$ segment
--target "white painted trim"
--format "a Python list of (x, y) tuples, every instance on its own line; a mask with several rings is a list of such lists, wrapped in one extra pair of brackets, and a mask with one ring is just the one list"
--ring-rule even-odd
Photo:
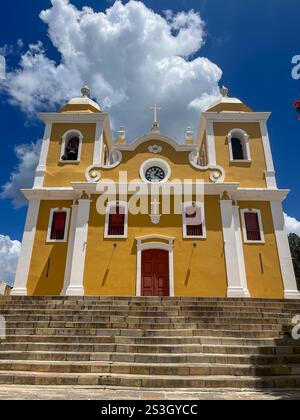
[(195, 145), (182, 145), (178, 144), (176, 140), (172, 139), (172, 138), (157, 132), (151, 132), (135, 140), (132, 144), (118, 145), (118, 149), (122, 151), (135, 151), (139, 146), (143, 144), (151, 141), (155, 142), (156, 141), (160, 141), (165, 143), (169, 145), (179, 152), (186, 152), (191, 151), (194, 149)]
[[(187, 202), (183, 203), (183, 211), (182, 215), (183, 219), (183, 239), (206, 239), (207, 237), (206, 223), (205, 214), (205, 206), (203, 202)], [(187, 224), (186, 213), (186, 209), (189, 208), (195, 207), (201, 209), (201, 213), (203, 234), (200, 236), (191, 236), (187, 234)]]
[(282, 205), (282, 203), (275, 201), (271, 201), (271, 208), (276, 239), (277, 247), (281, 270), (283, 282), (284, 292), (285, 299), (300, 299), (300, 293), (297, 288), (297, 286), (295, 274), (292, 261), (291, 253), (289, 245), (288, 237), (285, 225), (284, 215)]
[[(136, 296), (141, 296), (142, 270), (142, 253), (144, 250), (155, 249), (159, 249), (164, 250), (169, 252), (169, 294), (171, 298), (175, 296), (174, 271), (174, 238), (157, 235), (148, 235), (144, 237), (137, 238), (137, 269), (136, 292)], [(151, 240), (151, 238), (155, 240), (156, 239), (168, 240), (168, 243), (158, 242), (156, 241), (143, 243), (144, 240)]]
[[(231, 163), (252, 163), (251, 154), (249, 140), (249, 136), (244, 130), (237, 128), (235, 128), (230, 131), (227, 136), (229, 149), (229, 158)], [(239, 139), (242, 143), (243, 151), (244, 155), (244, 159), (240, 160), (234, 159), (232, 145), (232, 138), (235, 137)]]
[[(65, 164), (75, 164), (80, 162), (81, 161), (81, 157), (83, 140), (83, 137), (82, 132), (76, 129), (71, 129), (73, 130), (70, 130), (65, 133), (64, 134), (62, 138), (61, 152), (59, 162)], [(73, 136), (79, 138), (79, 142), (78, 155), (77, 160), (71, 161), (73, 160), (63, 160), (62, 158), (65, 153), (66, 145), (67, 141)]]
[(34, 186), (33, 188), (39, 188), (43, 187), (44, 183), (44, 180), (46, 172), (46, 166), (49, 148), (52, 129), (52, 123), (47, 122), (49, 123), (46, 123), (44, 135), (41, 149), (40, 154), (39, 163), (37, 167), (35, 175)]
[(74, 242), (74, 249), (71, 268), (70, 281), (66, 294), (68, 296), (84, 296), (84, 289), (83, 282), (84, 278), (85, 262), (87, 243), (91, 200), (87, 199), (79, 199), (78, 202), (78, 206), (76, 222), (76, 228)]
[[(243, 233), (244, 243), (255, 244), (264, 244), (265, 242), (264, 230), (263, 225), (262, 219), (261, 210), (257, 209), (242, 209), (240, 210), (241, 214), (242, 228)], [(260, 230), (261, 240), (258, 241), (248, 240), (246, 227), (245, 218), (245, 213), (256, 213), (258, 216), (259, 228)]]
[(244, 283), (241, 275), (242, 271), (239, 265), (241, 264), (240, 253), (240, 248), (237, 241), (236, 226), (236, 219), (234, 213), (233, 204), (231, 200), (221, 200), (220, 203), (223, 233), (225, 258), (226, 264), (227, 280), (228, 284), (227, 297), (232, 297), (236, 298), (241, 297), (248, 297), (248, 293), (245, 289)]
[(174, 242), (176, 239), (176, 237), (172, 237), (156, 234), (158, 235), (147, 235), (139, 237), (136, 237), (136, 240), (139, 242), (156, 239), (163, 241)]
[[(70, 212), (71, 212), (70, 208), (54, 208), (50, 210), (50, 214), (47, 232), (46, 243), (63, 243), (67, 242), (68, 237), (68, 233), (70, 216)], [(64, 212), (67, 214), (65, 227), (64, 238), (63, 240), (55, 240), (51, 239), (51, 234), (52, 226), (54, 215), (57, 212)]]
[(95, 141), (94, 146), (93, 165), (101, 165), (102, 163), (102, 158), (103, 138), (103, 133), (104, 129), (103, 124), (102, 122), (97, 122), (96, 126)]
[(164, 179), (160, 182), (154, 183), (158, 185), (167, 183), (171, 176), (171, 168), (170, 166), (165, 160), (157, 158), (147, 159), (141, 166), (140, 169), (140, 176), (143, 182), (149, 184), (154, 184), (152, 183), (146, 179), (146, 174), (147, 170), (153, 166), (157, 166), (162, 168), (164, 171), (166, 175)]
[(64, 285), (63, 289), (61, 293), (61, 296), (65, 296), (68, 288), (70, 284), (70, 280), (72, 263), (74, 251), (75, 236), (76, 230), (76, 226), (78, 209), (78, 205), (73, 204), (72, 207), (71, 225), (70, 226), (69, 239), (67, 255), (65, 272), (64, 281)]
[(269, 136), (268, 130), (266, 122), (262, 121), (261, 120), (260, 125), (261, 132), (266, 164), (266, 169), (265, 176), (267, 184), (267, 187), (271, 189), (277, 189), (277, 185), (276, 176), (273, 159), (272, 153)]
[[(104, 238), (107, 239), (121, 239), (128, 238), (128, 203), (123, 201), (112, 201), (107, 204), (106, 211), (105, 223), (104, 234)], [(124, 208), (125, 212), (125, 214), (124, 235), (110, 235), (108, 234), (109, 230), (109, 225), (110, 211), (111, 207), (117, 206), (117, 205)]]
[(270, 112), (205, 112), (201, 114), (203, 118), (207, 121), (214, 121), (239, 122), (257, 122), (262, 121), (266, 122), (270, 118), (271, 114)]
[(238, 258), (238, 266), (240, 274), (241, 283), (244, 290), (244, 295), (249, 298), (251, 297), (248, 288), (247, 282), (247, 278), (245, 264), (244, 251), (243, 247), (242, 234), (240, 220), (239, 210), (239, 206), (233, 206), (233, 215), (235, 230)]
[(21, 251), (20, 255), (16, 274), (14, 287), (11, 294), (14, 296), (27, 296), (27, 284), (30, 268), (31, 261), (38, 218), (40, 206), (40, 199), (29, 200), (29, 205), (23, 237)]
[(206, 131), (207, 137), (206, 135), (207, 145), (207, 156), (208, 166), (215, 166), (217, 165), (216, 156), (215, 139), (213, 123), (212, 121), (207, 121), (206, 126)]

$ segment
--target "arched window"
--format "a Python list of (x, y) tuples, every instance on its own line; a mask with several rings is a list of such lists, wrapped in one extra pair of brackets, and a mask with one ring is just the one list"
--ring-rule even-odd
[(232, 150), (233, 160), (244, 160), (245, 156), (244, 155), (243, 145), (241, 140), (238, 138), (235, 137), (231, 139), (231, 144)]
[(230, 161), (234, 162), (235, 161), (241, 161), (250, 162), (251, 160), (249, 141), (249, 137), (246, 132), (240, 129), (233, 129), (228, 135), (228, 141), (229, 149)]
[(185, 239), (192, 238), (206, 238), (206, 230), (204, 208), (204, 204), (199, 202), (195, 203), (191, 202), (192, 203), (184, 203), (183, 210), (183, 236)]
[(128, 234), (128, 204), (124, 202), (110, 202), (107, 206), (106, 212), (105, 231), (105, 238), (127, 238)]
[(79, 162), (81, 157), (82, 140), (83, 138), (82, 134), (78, 131), (77, 130), (73, 130), (68, 132), (63, 136), (62, 144), (61, 157), (61, 161), (64, 162)]
[(63, 208), (61, 209), (56, 208), (51, 210), (48, 228), (47, 238), (47, 242), (66, 242), (67, 240), (68, 229), (70, 213), (70, 209)]

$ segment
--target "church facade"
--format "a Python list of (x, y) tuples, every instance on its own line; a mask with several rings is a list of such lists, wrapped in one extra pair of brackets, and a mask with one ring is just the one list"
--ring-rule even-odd
[(162, 134), (157, 119), (157, 106), (153, 107), (154, 119), (151, 131), (134, 142), (127, 141), (125, 130), (121, 129), (117, 140), (113, 142), (109, 116), (90, 97), (89, 88), (83, 87), (81, 97), (73, 99), (58, 112), (41, 114), (46, 128), (33, 188), (23, 191), (29, 205), (18, 269), (12, 294), (36, 296), (52, 295), (73, 296), (174, 296), (276, 298), (296, 299), (300, 297), (297, 287), (284, 221), (282, 203), (290, 191), (277, 187), (267, 125), (270, 113), (253, 111), (239, 99), (229, 97), (227, 89), (223, 88), (221, 99), (201, 115), (197, 136), (187, 129), (182, 144)]

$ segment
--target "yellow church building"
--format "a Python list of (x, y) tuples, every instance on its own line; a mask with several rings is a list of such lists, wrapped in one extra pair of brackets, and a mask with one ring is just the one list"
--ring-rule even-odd
[(222, 98), (201, 115), (197, 136), (188, 128), (181, 143), (161, 133), (157, 116), (158, 106), (153, 106), (154, 120), (150, 132), (131, 142), (122, 127), (117, 140), (113, 141), (109, 116), (90, 97), (90, 90), (85, 86), (82, 90), (82, 97), (74, 98), (57, 113), (42, 113), (41, 117), (45, 123), (45, 133), (33, 188), (23, 191), (29, 205), (20, 258), (12, 295), (51, 296), (174, 296), (272, 298), (300, 299), (296, 283), (284, 220), (282, 204), (289, 191), (277, 187), (267, 125), (270, 113), (253, 111), (238, 99), (229, 97), (227, 88), (221, 88)]

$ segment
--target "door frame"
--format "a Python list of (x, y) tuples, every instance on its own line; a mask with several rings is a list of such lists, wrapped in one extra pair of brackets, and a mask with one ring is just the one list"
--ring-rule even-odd
[[(137, 269), (136, 292), (136, 296), (142, 296), (142, 252), (146, 250), (153, 250), (155, 249), (168, 251), (169, 255), (169, 297), (175, 297), (174, 278), (174, 242), (175, 238), (166, 237), (159, 235), (153, 236), (148, 236), (137, 238)], [(169, 242), (161, 242), (158, 240), (167, 241)], [(150, 241), (155, 240), (157, 241)], [(148, 241), (150, 242), (143, 242)]]

